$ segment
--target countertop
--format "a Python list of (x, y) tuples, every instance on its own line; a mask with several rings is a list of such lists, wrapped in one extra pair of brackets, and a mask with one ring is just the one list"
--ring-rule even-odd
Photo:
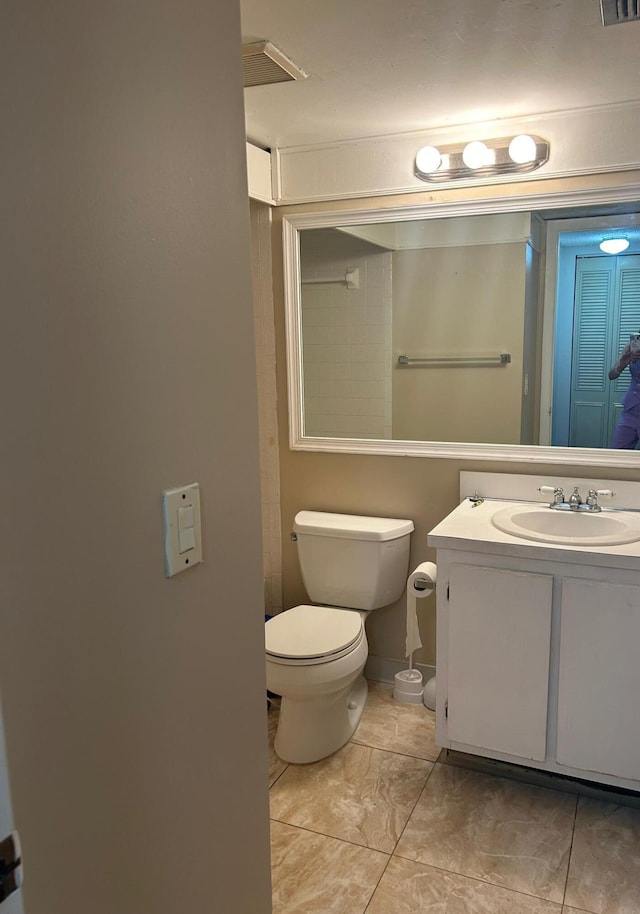
[[(593, 546), (557, 544), (523, 539), (501, 531), (491, 523), (491, 517), (498, 510), (514, 504), (514, 500), (486, 499), (475, 507), (470, 499), (466, 499), (428, 533), (428, 545), (443, 549), (461, 550), (543, 561), (551, 561), (640, 571), (640, 540), (627, 544)], [(534, 503), (522, 500), (519, 504), (533, 506)], [(535, 505), (544, 508), (545, 503), (541, 502)]]

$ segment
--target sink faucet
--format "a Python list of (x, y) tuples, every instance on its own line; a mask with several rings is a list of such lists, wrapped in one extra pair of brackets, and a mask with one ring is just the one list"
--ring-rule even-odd
[(537, 488), (539, 492), (553, 494), (553, 499), (549, 505), (551, 509), (587, 512), (600, 512), (602, 509), (598, 503), (598, 497), (604, 496), (612, 497), (616, 494), (611, 489), (589, 489), (588, 495), (583, 502), (579, 492), (579, 487), (575, 486), (571, 495), (567, 501), (564, 500), (564, 493), (562, 488), (558, 486), (548, 486), (544, 485)]
[(582, 499), (579, 493), (579, 487), (575, 486), (572, 494), (569, 499), (568, 503), (571, 510), (579, 510), (581, 505), (583, 504)]

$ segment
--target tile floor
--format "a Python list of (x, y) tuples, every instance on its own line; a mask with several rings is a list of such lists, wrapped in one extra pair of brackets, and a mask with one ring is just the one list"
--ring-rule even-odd
[[(364, 716), (352, 740), (335, 755), (312, 765), (286, 765), (271, 751), (270, 780), (272, 835), (273, 914), (517, 914), (640, 914), (640, 801), (611, 791), (593, 791), (586, 785), (491, 762), (483, 766), (466, 757), (442, 752), (434, 744), (434, 714), (422, 706), (403, 705), (392, 699), (392, 685), (371, 682)], [(271, 747), (277, 721), (277, 709), (268, 712)]]

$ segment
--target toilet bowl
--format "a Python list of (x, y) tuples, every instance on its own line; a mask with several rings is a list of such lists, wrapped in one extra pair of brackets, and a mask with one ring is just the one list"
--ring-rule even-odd
[(279, 722), (274, 747), (279, 756), (289, 762), (307, 763), (329, 755), (346, 743), (358, 725), (365, 704), (367, 688), (362, 673), (369, 653), (362, 616), (359, 612), (335, 607), (314, 606), (303, 604), (273, 618), (266, 629), (267, 688), (282, 697)]
[(283, 760), (294, 763), (313, 762), (332, 754), (348, 741), (357, 727), (366, 703), (367, 687), (363, 672), (368, 653), (365, 623), (369, 611), (399, 600), (405, 584), (409, 557), (409, 540), (413, 525), (412, 521), (303, 511), (296, 515), (294, 525), (303, 580), (310, 597), (319, 600), (330, 595), (333, 605), (301, 604), (269, 619), (265, 626), (267, 689), (281, 696), (280, 714), (274, 749)]

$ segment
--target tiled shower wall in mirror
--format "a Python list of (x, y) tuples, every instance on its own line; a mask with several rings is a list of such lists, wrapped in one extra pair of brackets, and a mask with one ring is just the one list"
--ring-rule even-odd
[[(302, 231), (300, 243), (302, 279), (302, 327), (305, 400), (304, 404), (305, 434), (310, 436), (391, 439), (392, 302), (392, 254), (375, 244), (334, 229), (319, 229)], [(344, 280), (350, 271), (357, 275), (357, 282), (349, 286)]]

